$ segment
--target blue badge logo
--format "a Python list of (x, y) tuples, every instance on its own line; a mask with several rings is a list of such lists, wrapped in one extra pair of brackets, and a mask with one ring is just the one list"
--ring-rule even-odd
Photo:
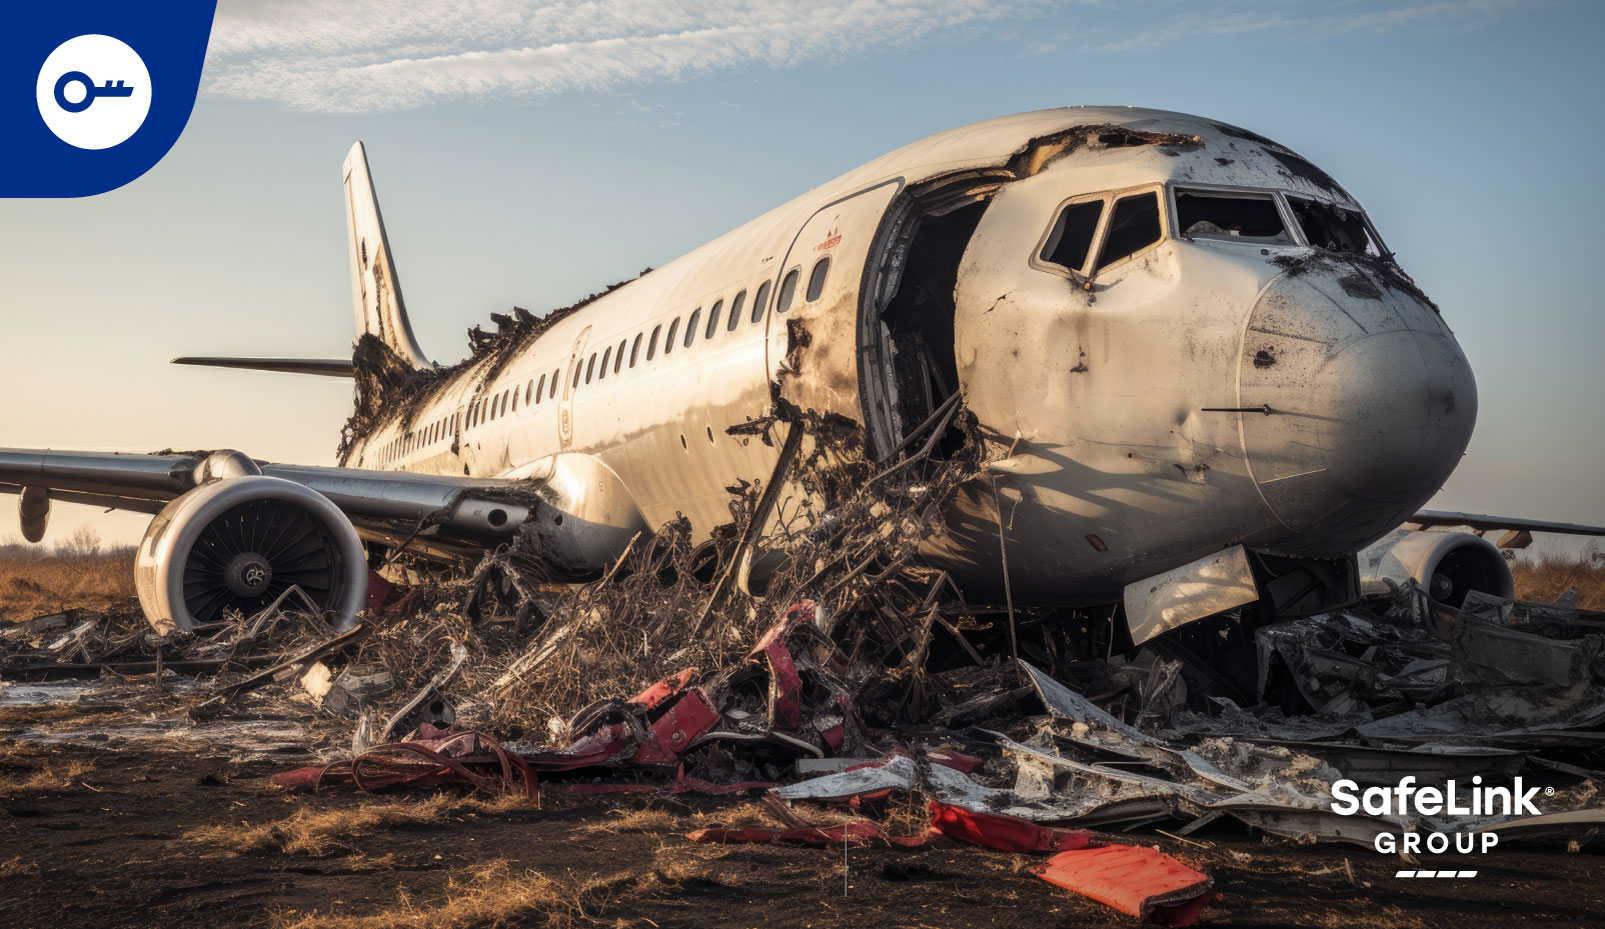
[[(45, 60), (37, 77), (36, 96), (39, 112), (49, 130), (64, 142), (81, 149), (100, 150), (122, 144), (143, 126), (150, 109), (152, 98), (151, 78), (143, 60), (133, 48), (116, 38), (104, 35), (82, 35), (61, 44)], [(98, 85), (90, 73), (118, 76)]]
[(215, 0), (193, 0), (151, 5), (79, 0), (71, 4), (42, 4), (8, 11), (8, 28), (0, 33), (0, 120), (8, 144), (0, 149), (0, 197), (80, 197), (108, 191), (134, 180), (155, 165), (178, 140), (194, 106), (215, 8)]

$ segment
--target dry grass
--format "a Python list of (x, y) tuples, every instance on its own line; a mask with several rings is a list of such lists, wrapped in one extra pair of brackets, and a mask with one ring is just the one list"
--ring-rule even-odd
[(635, 880), (628, 876), (582, 881), (569, 876), (559, 880), (533, 871), (517, 871), (505, 860), (495, 860), (476, 869), (463, 878), (450, 880), (444, 899), (422, 905), (415, 903), (403, 892), (395, 907), (364, 916), (310, 914), (291, 919), (294, 914), (278, 914), (273, 921), (274, 929), (467, 929), (473, 927), (543, 924), (557, 929), (597, 923), (607, 901)]
[(185, 841), (215, 845), (239, 852), (279, 851), (316, 857), (351, 848), (350, 840), (403, 826), (437, 823), (449, 816), (464, 813), (499, 813), (527, 807), (531, 801), (521, 795), (508, 795), (490, 800), (441, 794), (427, 799), (363, 804), (356, 807), (324, 810), (301, 809), (286, 819), (275, 822), (254, 825), (247, 823), (213, 825), (190, 830), (182, 836)]
[(40, 870), (37, 862), (19, 856), (4, 860), (0, 860), (0, 878), (39, 874)]
[(1578, 606), (1585, 609), (1605, 611), (1605, 560), (1594, 557), (1595, 552), (1588, 551), (1576, 556), (1541, 553), (1531, 559), (1520, 559), (1513, 566), (1517, 599), (1541, 602), (1553, 601), (1571, 587), (1578, 590)]
[(649, 808), (633, 811), (612, 811), (612, 818), (584, 825), (574, 831), (581, 835), (636, 833), (665, 833), (686, 831), (679, 818), (664, 810)]
[(133, 577), (133, 551), (129, 549), (89, 556), (56, 555), (7, 546), (0, 550), (0, 617), (14, 621), (28, 620), (36, 616), (74, 608), (102, 610), (134, 596)]
[(19, 779), (0, 778), (0, 798), (10, 798), (30, 794), (64, 790), (77, 786), (90, 767), (81, 761), (73, 760), (60, 767), (49, 764), (27, 776)]
[(748, 802), (707, 812), (692, 812), (682, 815), (676, 815), (666, 810), (650, 807), (637, 810), (612, 810), (610, 818), (577, 827), (573, 832), (577, 836), (614, 835), (628, 833), (678, 835), (699, 829), (716, 827), (737, 828), (755, 827), (780, 828), (775, 819), (759, 802)]

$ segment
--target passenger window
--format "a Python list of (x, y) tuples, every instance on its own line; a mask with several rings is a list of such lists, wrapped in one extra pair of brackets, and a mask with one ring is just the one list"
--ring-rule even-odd
[(723, 307), (723, 299), (715, 302), (710, 311), (710, 315), (704, 336), (705, 339), (712, 339), (717, 329)]
[(593, 352), (590, 356), (585, 369), (585, 383), (589, 384), (592, 380), (592, 376), (596, 361), (596, 354)]
[(642, 334), (637, 334), (631, 346), (629, 364), (631, 368), (635, 367), (637, 360), (643, 336)]
[(552, 372), (549, 391), (548, 398), (555, 398), (557, 394), (561, 369), (559, 368)]
[(751, 322), (755, 324), (763, 320), (767, 307), (771, 286), (770, 281), (765, 281), (759, 288), (755, 296), (752, 311)]
[(612, 350), (611, 346), (603, 352), (601, 364), (601, 368), (598, 375), (599, 379), (605, 378), (607, 373)]
[(776, 299), (776, 312), (782, 314), (788, 311), (792, 303), (800, 274), (799, 269), (794, 268), (786, 274), (780, 286)]
[(1284, 226), (1281, 215), (1273, 196), (1269, 194), (1186, 190), (1178, 189), (1176, 193), (1177, 225), (1183, 237), (1231, 240), (1255, 244), (1292, 245), (1293, 241)]
[(536, 382), (534, 378), (530, 378), (525, 393), (525, 402), (526, 406), (533, 402), (537, 396), (536, 389)]
[(615, 375), (619, 372), (622, 366), (627, 340), (621, 340), (617, 349), (614, 359), (614, 364), (613, 368)]
[(1115, 202), (1097, 266), (1100, 270), (1145, 248), (1161, 239), (1158, 196), (1154, 191), (1120, 198)]
[(520, 392), (515, 389), (513, 389), (511, 393), (511, 409), (516, 411), (518, 407), (520, 396)]
[(686, 347), (690, 347), (696, 338), (698, 323), (701, 313), (701, 308), (697, 308), (693, 313), (688, 320), (683, 342)]
[(666, 334), (663, 347), (663, 351), (665, 355), (669, 354), (672, 350), (680, 320), (678, 317), (672, 321)]
[(744, 289), (737, 294), (732, 302), (727, 324), (727, 331), (734, 331), (737, 327), (740, 321), (743, 307), (747, 293)]
[(811, 302), (818, 300), (821, 295), (828, 271), (830, 260), (828, 256), (819, 260), (815, 265), (811, 273), (806, 292), (806, 301)]
[(1102, 200), (1071, 204), (1062, 211), (1039, 256), (1042, 261), (1058, 265), (1072, 271), (1081, 271), (1085, 265), (1104, 205)]
[(658, 343), (658, 338), (662, 328), (661, 324), (654, 327), (648, 343), (646, 359), (649, 361), (655, 357)]
[(583, 367), (576, 361), (574, 367), (571, 388), (577, 388), (579, 385), (580, 379), (583, 373)]
[(542, 374), (535, 390), (535, 403), (540, 403), (545, 389), (546, 375)]

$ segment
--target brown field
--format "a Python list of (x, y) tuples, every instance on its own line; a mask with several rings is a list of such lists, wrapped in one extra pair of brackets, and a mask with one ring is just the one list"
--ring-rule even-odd
[[(539, 804), (422, 791), (373, 797), (341, 789), (313, 795), (270, 787), (268, 775), (311, 760), (297, 752), (251, 762), (220, 753), (140, 750), (111, 741), (99, 748), (52, 748), (10, 739), (40, 721), (39, 707), (0, 707), (0, 776), (19, 785), (0, 804), (0, 926), (22, 929), (202, 929), (233, 925), (253, 929), (721, 929), (847, 929), (881, 925), (901, 929), (1136, 927), (1142, 924), (1097, 903), (1051, 886), (1029, 873), (1037, 858), (947, 842), (910, 850), (875, 845), (842, 850), (762, 845), (698, 845), (684, 838), (692, 828), (774, 821), (752, 799), (671, 796), (646, 799), (580, 797), (550, 783)], [(1491, 856), (1422, 856), (1421, 868), (1480, 868), (1479, 880), (1443, 882), (1395, 879), (1400, 860), (1359, 847), (1264, 841), (1237, 827), (1213, 826), (1182, 839), (1146, 829), (1116, 837), (1154, 846), (1212, 875), (1221, 899), (1204, 913), (1205, 926), (1265, 929), (1467, 929), (1474, 926), (1591, 926), (1604, 906), (1597, 841), (1570, 855), (1558, 844), (1501, 847)]]
[(1573, 557), (1544, 554), (1528, 560), (1520, 560), (1514, 566), (1516, 593), (1519, 599), (1541, 602), (1548, 602), (1557, 599), (1571, 587), (1578, 591), (1577, 605), (1581, 608), (1605, 612), (1605, 560), (1595, 556), (1595, 552), (1591, 551), (1583, 555)]
[[(121, 548), (88, 553), (34, 549), (23, 545), (0, 545), (0, 618), (18, 621), (71, 608), (99, 610), (133, 597), (133, 548)], [(1542, 602), (1554, 601), (1570, 588), (1578, 589), (1578, 607), (1605, 612), (1605, 560), (1589, 552), (1575, 556), (1542, 553), (1517, 560), (1513, 566), (1518, 599)]]
[(58, 552), (21, 546), (0, 546), (0, 618), (21, 621), (45, 614), (74, 608), (101, 610), (134, 596), (133, 577), (133, 549), (127, 548), (88, 552)]
[[(814, 849), (689, 843), (686, 832), (703, 826), (774, 824), (752, 798), (580, 798), (553, 784), (538, 803), (425, 792), (375, 797), (344, 791), (296, 795), (268, 785), (270, 774), (314, 761), (305, 748), (276, 749), (272, 757), (243, 760), (223, 743), (210, 750), (146, 750), (127, 744), (116, 728), (150, 712), (108, 697), (85, 703), (0, 707), (0, 927), (163, 926), (172, 929), (233, 925), (271, 929), (403, 929), (407, 927), (629, 927), (633, 929), (806, 929), (879, 925), (926, 929), (972, 926), (1137, 926), (1137, 921), (1033, 878), (1028, 857), (970, 847)], [(1423, 856), (1422, 867), (1479, 867), (1484, 877), (1472, 883), (1395, 880), (1396, 860), (1362, 848), (1265, 841), (1239, 828), (1210, 827), (1185, 840), (1144, 828), (1122, 838), (1155, 846), (1213, 875), (1222, 898), (1204, 914), (1208, 926), (1449, 929), (1510, 924), (1584, 925), (1605, 909), (1596, 840), (1573, 855), (1554, 845), (1513, 847), (1491, 857)], [(0, 545), (0, 614), (13, 621), (68, 608), (102, 609), (132, 596), (131, 552), (47, 553)], [(1576, 586), (1581, 607), (1605, 608), (1605, 564), (1550, 556), (1516, 565), (1518, 595), (1549, 600)], [(38, 731), (106, 728), (92, 747), (36, 744)]]

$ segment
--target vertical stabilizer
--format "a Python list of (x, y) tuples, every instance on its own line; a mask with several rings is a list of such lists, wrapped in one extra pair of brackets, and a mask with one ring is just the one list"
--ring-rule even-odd
[(417, 369), (428, 367), (429, 362), (417, 342), (410, 325), (368, 166), (363, 144), (359, 141), (353, 145), (343, 164), (349, 251), (357, 338), (372, 333), (406, 363)]

